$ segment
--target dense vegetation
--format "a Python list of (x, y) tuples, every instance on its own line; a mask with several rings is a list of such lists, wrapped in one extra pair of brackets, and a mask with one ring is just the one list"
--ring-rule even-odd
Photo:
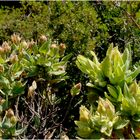
[(140, 41), (139, 37), (140, 33), (140, 2), (130, 1), (126, 2), (116, 1), (67, 1), (56, 1), (28, 2), (24, 1), (11, 3), (1, 3), (0, 14), (0, 41), (1, 45), (0, 50), (0, 114), (0, 134), (2, 138), (67, 138), (65, 137), (74, 138), (78, 137), (85, 138), (140, 138), (139, 125), (140, 118), (139, 109), (139, 85), (137, 81), (139, 80), (139, 66), (140, 52), (139, 45)]

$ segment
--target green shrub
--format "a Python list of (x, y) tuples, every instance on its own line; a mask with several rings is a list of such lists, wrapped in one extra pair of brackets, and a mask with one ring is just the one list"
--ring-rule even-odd
[[(103, 59), (105, 56), (109, 43), (113, 43), (115, 46), (119, 46), (119, 47), (122, 52), (126, 46), (130, 45), (132, 49), (132, 63), (135, 64), (138, 60), (139, 62), (139, 49), (138, 45), (140, 40), (139, 39), (139, 16), (138, 16), (140, 12), (138, 7), (140, 3), (138, 1), (134, 1), (128, 2), (121, 1), (113, 2), (102, 1), (98, 2), (91, 2), (91, 3), (94, 7), (97, 13), (99, 20), (100, 18), (98, 33), (96, 39), (96, 51), (99, 58)], [(108, 32), (108, 35), (104, 35), (107, 34)]]
[[(71, 56), (71, 54), (64, 56), (65, 46), (64, 44), (60, 44), (60, 45), (52, 43), (51, 39), (46, 38), (46, 36), (41, 36), (38, 43), (33, 41), (34, 40), (27, 42), (21, 39), (18, 35), (15, 34), (11, 36), (11, 41), (7, 42), (4, 42), (0, 48), (0, 94), (1, 98), (0, 109), (0, 133), (1, 138), (13, 138), (11, 137), (20, 138), (32, 138), (34, 134), (34, 129), (38, 132), (35, 135), (36, 138), (45, 138), (44, 132), (48, 129), (48, 135), (53, 129), (53, 127), (59, 127), (62, 118), (55, 115), (57, 111), (58, 105), (62, 98), (57, 98), (57, 92), (59, 84), (65, 84), (63, 83), (68, 77), (65, 70), (68, 60)], [(59, 125), (55, 124), (53, 119), (59, 119), (55, 120)]]
[(106, 56), (100, 64), (94, 52), (90, 51), (93, 56), (93, 61), (81, 55), (78, 56), (76, 63), (80, 70), (88, 75), (90, 79), (90, 81), (87, 85), (91, 87), (90, 91), (88, 95), (89, 102), (91, 105), (90, 110), (83, 106), (81, 106), (80, 111), (80, 120), (75, 122), (78, 127), (77, 130), (78, 135), (83, 138), (114, 138), (118, 139), (119, 138), (139, 138), (139, 133), (140, 105), (139, 103), (140, 87), (135, 80), (137, 75), (140, 73), (140, 67), (136, 68), (132, 71), (130, 70), (131, 58), (131, 51), (127, 48), (124, 49), (126, 50), (122, 53), (119, 52), (118, 47), (113, 48), (112, 43), (107, 51)]

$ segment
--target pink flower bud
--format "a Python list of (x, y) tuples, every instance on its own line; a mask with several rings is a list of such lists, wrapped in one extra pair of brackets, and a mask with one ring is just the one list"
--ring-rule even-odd
[(45, 35), (41, 35), (39, 40), (40, 42), (44, 42), (47, 41), (47, 37)]
[(16, 44), (20, 43), (21, 39), (19, 35), (13, 34), (11, 37), (12, 42)]
[(22, 48), (27, 48), (28, 46), (27, 42), (25, 40), (21, 42), (21, 45), (24, 47)]
[(59, 47), (60, 47), (60, 51), (62, 48), (63, 50), (67, 48), (66, 47), (65, 44), (61, 43)]
[(28, 48), (31, 49), (35, 44), (34, 40), (33, 39), (29, 42), (28, 43)]
[(5, 42), (7, 41), (3, 42), (2, 47), (4, 50), (4, 52), (10, 52), (11, 50), (11, 48), (7, 42)]
[(58, 48), (56, 44), (52, 44), (51, 47), (52, 48)]
[(18, 61), (18, 57), (15, 53), (14, 55), (11, 55), (10, 58), (10, 62), (13, 63), (17, 62)]
[(8, 109), (6, 112), (6, 116), (9, 118), (10, 118), (15, 115), (14, 114), (14, 113), (12, 109)]

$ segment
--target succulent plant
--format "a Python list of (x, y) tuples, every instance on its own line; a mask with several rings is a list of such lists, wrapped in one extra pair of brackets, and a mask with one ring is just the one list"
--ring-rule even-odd
[[(138, 85), (136, 81), (136, 77), (140, 72), (140, 67), (136, 68), (134, 66), (134, 70), (130, 70), (131, 60), (131, 53), (130, 49), (126, 48), (123, 53), (119, 52), (118, 47), (113, 47), (112, 43), (107, 51), (106, 56), (100, 64), (97, 57), (94, 52), (90, 51), (93, 56), (93, 61), (81, 55), (78, 56), (76, 63), (79, 69), (90, 77), (90, 81), (87, 85), (91, 87), (88, 96), (89, 102), (91, 105), (92, 111), (85, 109), (85, 114), (88, 114), (86, 118), (86, 124), (84, 120), (79, 118), (79, 121), (75, 121), (76, 125), (78, 126), (77, 131), (78, 135), (83, 138), (140, 138), (140, 133), (139, 129), (140, 123), (140, 102), (139, 104), (140, 96), (140, 88), (139, 83)], [(80, 112), (80, 116), (82, 116), (81, 110)]]
[(134, 69), (136, 70), (132, 71), (129, 69), (131, 61), (131, 53), (128, 48), (125, 48), (125, 51), (122, 53), (119, 52), (118, 47), (114, 47), (114, 49), (112, 44), (111, 44), (107, 51), (106, 56), (101, 63), (98, 61), (97, 57), (93, 51), (91, 51), (91, 53), (93, 56), (93, 61), (81, 55), (78, 56), (77, 59), (76, 63), (79, 69), (90, 77), (91, 82), (90, 87), (93, 83), (93, 87), (94, 85), (97, 86), (104, 87), (108, 84), (117, 85), (123, 86), (124, 82), (128, 83), (128, 84), (132, 82), (140, 72), (140, 67)]
[[(66, 68), (68, 60), (72, 54), (64, 55), (66, 47), (64, 43), (59, 45), (54, 43), (49, 39), (42, 35), (40, 38), (40, 42), (38, 43), (32, 40), (27, 42), (19, 36), (15, 34), (11, 36), (11, 42), (4, 42), (0, 48), (0, 94), (1, 98), (0, 109), (0, 115), (1, 119), (0, 126), (1, 138), (9, 138), (19, 136), (24, 131), (27, 126), (26, 124), (21, 130), (19, 125), (15, 125), (19, 123), (17, 118), (14, 114), (12, 109), (9, 109), (11, 105), (14, 101), (13, 99), (17, 100), (17, 98), (23, 96), (29, 100), (35, 96), (36, 90), (40, 93), (40, 91), (43, 97), (45, 103), (48, 98), (50, 104), (52, 103), (50, 99), (54, 100), (55, 95), (50, 90), (52, 85), (57, 84), (69, 77), (66, 74)], [(42, 85), (42, 81), (46, 86), (39, 88), (38, 84)], [(72, 93), (74, 94), (78, 94), (76, 90), (76, 93), (75, 92), (73, 87)], [(80, 83), (78, 87), (80, 88)], [(80, 89), (77, 90), (80, 92)], [(4, 115), (5, 110), (6, 114)]]
[(129, 120), (122, 119), (119, 115), (119, 113), (117, 112), (115, 112), (115, 108), (111, 102), (107, 99), (104, 99), (100, 97), (98, 102), (98, 106), (96, 112), (94, 112), (91, 110), (89, 111), (85, 106), (81, 106), (80, 109), (80, 116), (79, 121), (75, 121), (75, 124), (78, 126), (77, 131), (78, 135), (82, 137), (83, 138), (106, 138), (111, 138), (112, 133), (115, 129), (117, 130), (122, 129), (129, 124)]

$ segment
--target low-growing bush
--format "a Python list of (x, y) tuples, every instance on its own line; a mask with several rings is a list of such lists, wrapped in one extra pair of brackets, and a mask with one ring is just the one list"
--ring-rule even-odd
[[(19, 37), (19, 36), (15, 34), (11, 36), (11, 41), (7, 42), (5, 41), (0, 48), (0, 97), (1, 95), (0, 104), (0, 134), (1, 138), (51, 138), (55, 136), (59, 138), (61, 133), (64, 131), (63, 126), (63, 121), (65, 121), (68, 111), (66, 114), (65, 110), (68, 109), (68, 102), (65, 107), (60, 104), (63, 97), (59, 98), (58, 93), (62, 95), (59, 91), (59, 85), (65, 87), (65, 81), (68, 77), (65, 70), (69, 59), (71, 56), (71, 54), (64, 56), (64, 52), (66, 48), (65, 44), (57, 44), (53, 43), (50, 39), (45, 36), (40, 36), (38, 43), (32, 40), (27, 42)], [(75, 94), (74, 87), (71, 93)], [(72, 97), (70, 91), (67, 94)]]
[(130, 70), (131, 60), (131, 52), (130, 48), (125, 48), (124, 52), (122, 53), (119, 52), (118, 47), (113, 47), (112, 43), (107, 51), (106, 56), (101, 63), (99, 62), (97, 57), (94, 52), (90, 51), (93, 56), (93, 61), (81, 55), (78, 56), (76, 63), (79, 69), (83, 72), (89, 76), (90, 80), (87, 84), (90, 88), (90, 92), (88, 94), (88, 99), (91, 106), (89, 110), (84, 106), (80, 106), (80, 116), (79, 121), (75, 121), (75, 123), (78, 127), (77, 128), (77, 132), (80, 137), (88, 139), (90, 138), (95, 139), (99, 138), (114, 139), (118, 139), (122, 138), (133, 139), (140, 137), (139, 127), (140, 123), (140, 106), (139, 102), (140, 94), (140, 87), (136, 80), (136, 76), (140, 73), (140, 67), (136, 68), (135, 66), (134, 70)]

